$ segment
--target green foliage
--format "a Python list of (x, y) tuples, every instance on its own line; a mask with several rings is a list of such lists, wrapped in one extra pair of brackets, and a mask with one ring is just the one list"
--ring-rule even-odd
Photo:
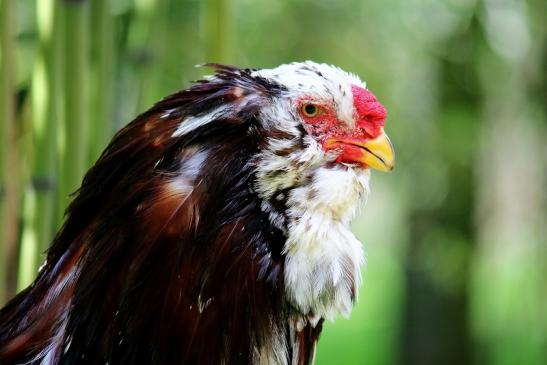
[(0, 34), (1, 38), (0, 57), (0, 115), (1, 119), (0, 138), (0, 211), (1, 226), (0, 231), (2, 243), (0, 258), (0, 276), (2, 293), (0, 293), (0, 301), (13, 295), (15, 291), (16, 278), (15, 274), (16, 266), (18, 201), (19, 197), (18, 186), (19, 177), (17, 159), (17, 129), (15, 113), (15, 72), (16, 68), (14, 57), (15, 45), (14, 38), (15, 28), (14, 24), (15, 6), (13, 0), (1, 0), (0, 5)]
[[(0, 65), (2, 70), (0, 149), (0, 208), (3, 212), (0, 293), (11, 297), (16, 278), (21, 289), (31, 281), (69, 200), (68, 194), (76, 189), (85, 170), (93, 163), (115, 131), (163, 96), (186, 86), (209, 70), (193, 67), (208, 62), (227, 62), (246, 67), (272, 67), (282, 63), (308, 59), (335, 64), (360, 75), (390, 111), (386, 128), (396, 147), (398, 164), (390, 175), (373, 174), (372, 196), (353, 228), (364, 243), (368, 261), (358, 303), (350, 319), (327, 323), (317, 353), (317, 364), (373, 364), (544, 364), (547, 354), (546, 290), (547, 254), (545, 218), (547, 214), (546, 97), (547, 93), (545, 4), (541, 1), (449, 0), (344, 0), (203, 0), (97, 0), (66, 1), (44, 0), (0, 0), (2, 8)], [(14, 257), (17, 251), (11, 243), (18, 242), (19, 268)]]

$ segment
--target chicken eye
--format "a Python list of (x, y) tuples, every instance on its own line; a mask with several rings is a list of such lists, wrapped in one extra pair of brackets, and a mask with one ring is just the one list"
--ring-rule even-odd
[(302, 113), (307, 117), (313, 117), (317, 116), (319, 110), (317, 106), (313, 104), (309, 103), (307, 103), (302, 106)]

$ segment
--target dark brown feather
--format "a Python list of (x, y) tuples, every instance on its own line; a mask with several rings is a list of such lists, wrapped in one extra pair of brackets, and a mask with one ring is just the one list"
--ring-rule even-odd
[[(161, 101), (120, 131), (87, 174), (67, 211), (66, 221), (49, 251), (46, 264), (33, 285), (21, 293), (0, 311), (0, 364), (41, 361), (54, 333), (67, 322), (62, 337), (55, 345), (56, 364), (140, 364), (247, 364), (253, 361), (253, 346), (265, 344), (271, 335), (272, 323), (282, 323), (288, 338), (290, 329), (288, 318), (293, 314), (284, 296), (282, 248), (285, 240), (284, 234), (270, 224), (267, 216), (260, 208), (260, 201), (253, 191), (254, 171), (250, 162), (261, 146), (266, 135), (257, 118), (258, 110), (273, 96), (282, 91), (282, 87), (251, 75), (249, 71), (216, 64), (217, 79), (200, 82)], [(231, 103), (237, 113), (229, 119), (219, 119), (182, 137), (172, 136), (184, 118), (205, 113), (225, 103)], [(315, 328), (307, 327), (296, 335), (301, 364), (309, 363), (321, 325)], [(194, 176), (184, 169), (184, 163), (197, 153), (207, 153), (207, 161)], [(177, 181), (192, 178), (192, 190), (178, 188)]]

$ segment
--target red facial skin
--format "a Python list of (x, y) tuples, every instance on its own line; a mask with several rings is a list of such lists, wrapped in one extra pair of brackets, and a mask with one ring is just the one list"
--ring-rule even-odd
[[(336, 134), (342, 135), (347, 133), (346, 127), (340, 122), (335, 112), (333, 105), (323, 104), (316, 103), (313, 98), (304, 98), (298, 101), (298, 108), (302, 117), (305, 121), (308, 127), (308, 131), (322, 142), (331, 135)], [(307, 104), (314, 104), (318, 109), (317, 115), (313, 117), (308, 116), (303, 113), (302, 108)]]
[[(352, 89), (354, 109), (354, 117), (355, 127), (351, 128), (345, 123), (339, 120), (332, 105), (318, 104), (312, 99), (304, 98), (299, 101), (298, 106), (302, 117), (305, 121), (311, 134), (317, 138), (323, 146), (326, 151), (339, 149), (340, 153), (336, 161), (344, 163), (355, 163), (363, 153), (363, 149), (351, 142), (361, 143), (377, 137), (381, 134), (387, 114), (387, 112), (385, 108), (370, 91), (356, 85), (352, 85)], [(319, 110), (316, 116), (312, 117), (306, 116), (302, 110), (303, 106), (309, 103), (314, 104)], [(331, 138), (335, 138), (339, 142), (331, 143), (327, 143)]]

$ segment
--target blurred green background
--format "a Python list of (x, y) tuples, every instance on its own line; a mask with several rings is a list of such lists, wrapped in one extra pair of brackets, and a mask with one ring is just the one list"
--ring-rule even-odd
[(547, 58), (547, 3), (543, 0), (350, 0), (346, 1), (326, 0), (1, 0), (0, 177), (1, 244), (0, 305), (31, 282), (56, 229), (62, 224), (62, 213), (86, 169), (92, 164), (115, 131), (163, 96), (187, 86), (208, 71), (193, 66), (211, 61), (250, 67), (274, 67), (282, 63), (307, 59), (334, 64), (360, 75), (389, 110), (386, 129), (398, 152), (398, 165), (392, 174), (373, 173), (372, 196), (353, 228), (364, 243), (368, 261), (358, 303), (350, 319), (326, 324), (317, 352), (317, 364), (547, 364)]

